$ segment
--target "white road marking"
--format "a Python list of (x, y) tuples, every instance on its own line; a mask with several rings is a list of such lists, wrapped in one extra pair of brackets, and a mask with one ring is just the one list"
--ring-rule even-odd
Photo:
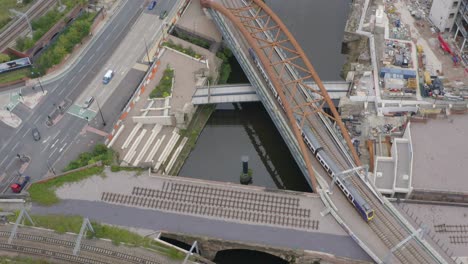
[(17, 142), (12, 149), (14, 151), (17, 146), (18, 146), (20, 142)]
[(61, 153), (65, 147), (66, 147), (68, 143), (65, 143), (62, 147), (61, 149), (60, 147), (59, 153)]
[(95, 55), (97, 53), (94, 53), (89, 57), (88, 61), (92, 60), (92, 59)]
[(4, 162), (8, 157), (9, 156), (5, 156), (5, 157), (0, 164), (1, 167), (1, 164), (5, 163)]
[(43, 144), (48, 142), (48, 140), (52, 137), (50, 136), (48, 137), (44, 140), (42, 142)]
[(56, 139), (56, 141), (52, 144), (50, 148), (53, 149), (51, 148), (55, 148), (54, 147), (59, 140), (60, 139)]
[(83, 69), (85, 66), (84, 64), (81, 68), (80, 66), (80, 70), (79, 68), (78, 73), (80, 73)]
[(24, 134), (23, 134), (22, 138), (24, 138), (27, 134), (30, 130), (31, 132), (31, 128), (28, 128)]
[(66, 89), (61, 89), (61, 92), (60, 90), (59, 95), (61, 95), (65, 90)]
[(57, 149), (56, 147), (49, 156), (50, 159), (51, 157), (55, 152)]

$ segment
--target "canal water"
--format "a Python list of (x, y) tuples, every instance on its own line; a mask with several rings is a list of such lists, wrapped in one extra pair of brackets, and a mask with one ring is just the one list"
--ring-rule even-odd
[[(261, 103), (248, 103), (246, 104), (227, 104), (219, 105), (203, 130), (194, 149), (180, 171), (179, 175), (203, 179), (238, 183), (241, 171), (241, 157), (245, 155), (249, 156), (249, 166), (253, 172), (253, 185), (274, 188), (301, 191), (311, 191), (310, 187), (295, 162), (282, 138)], [(340, 54), (342, 37), (349, 7), (349, 0), (288, 0), (288, 4), (281, 0), (266, 0), (267, 4), (275, 11), (300, 43), (323, 80), (340, 80), (340, 73), (345, 57)], [(231, 63), (232, 73), (228, 81), (230, 83), (244, 83), (248, 82), (239, 65), (235, 60)]]

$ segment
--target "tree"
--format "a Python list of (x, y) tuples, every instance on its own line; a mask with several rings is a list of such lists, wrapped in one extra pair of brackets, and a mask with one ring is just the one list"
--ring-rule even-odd
[(0, 53), (0, 63), (6, 62), (11, 60), (10, 56), (6, 54)]

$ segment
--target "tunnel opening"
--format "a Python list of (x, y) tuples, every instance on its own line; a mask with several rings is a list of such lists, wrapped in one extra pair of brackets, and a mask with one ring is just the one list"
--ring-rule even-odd
[(162, 235), (159, 239), (171, 244), (178, 247), (183, 249), (189, 251), (192, 245), (190, 245), (184, 242), (180, 241), (176, 239), (170, 238), (163, 236)]
[(265, 252), (253, 250), (239, 249), (233, 249), (227, 250), (218, 251), (215, 257), (214, 262), (218, 264), (224, 264), (253, 263), (257, 263), (280, 264), (288, 264), (289, 262), (281, 258)]

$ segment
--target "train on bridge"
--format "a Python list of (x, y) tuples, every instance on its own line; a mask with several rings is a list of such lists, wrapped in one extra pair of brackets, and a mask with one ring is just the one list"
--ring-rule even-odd
[[(374, 216), (374, 211), (366, 201), (359, 193), (350, 181), (347, 180), (345, 176), (341, 174), (341, 171), (335, 163), (324, 150), (308, 125), (301, 126), (302, 119), (299, 115), (295, 114), (297, 125), (302, 135), (304, 141), (313, 154), (331, 177), (335, 179), (336, 183), (350, 202), (357, 210), (363, 219), (367, 221), (367, 222), (372, 220)], [(278, 102), (285, 112), (285, 109), (283, 103), (278, 93), (267, 76), (268, 76), (259, 61), (253, 49), (249, 48), (248, 50), (249, 54)], [(306, 98), (311, 97), (307, 93), (300, 89)]]

